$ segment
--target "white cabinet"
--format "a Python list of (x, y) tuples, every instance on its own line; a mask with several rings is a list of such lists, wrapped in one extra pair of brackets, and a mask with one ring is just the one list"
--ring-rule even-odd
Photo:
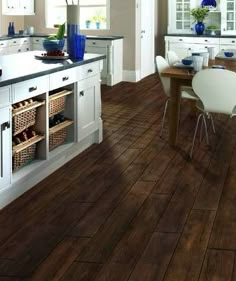
[(31, 47), (30, 40), (31, 39), (26, 37), (24, 38), (20, 38), (10, 39), (8, 43), (8, 54), (12, 54), (17, 53), (30, 51)]
[(0, 55), (4, 55), (8, 53), (8, 48), (9, 40), (1, 40), (0, 43)]
[(180, 33), (178, 34), (185, 33), (191, 33), (191, 28), (193, 20), (192, 19), (190, 15), (190, 10), (198, 5), (195, 0), (169, 0), (168, 3), (168, 33)]
[(32, 40), (32, 50), (44, 50), (43, 45), (43, 39), (44, 41), (45, 37), (33, 37)]
[(235, 35), (236, 33), (236, 0), (223, 0), (225, 1), (221, 1), (221, 34), (224, 35)]
[(220, 51), (230, 49), (236, 49), (236, 38), (220, 38)]
[(101, 75), (103, 85), (104, 84), (108, 84), (106, 85), (112, 86), (122, 81), (123, 79), (123, 39), (107, 40), (91, 39), (87, 39), (86, 44), (86, 52), (88, 53), (92, 53), (103, 54), (107, 56), (104, 60), (103, 69)]
[(101, 65), (98, 61), (93, 63), (87, 64), (77, 68), (77, 76), (79, 81), (77, 85), (77, 140), (78, 142), (85, 138), (92, 133), (99, 129), (99, 123), (101, 119), (101, 104), (100, 81), (100, 77)]
[(192, 52), (195, 52), (204, 50), (208, 48), (209, 47), (215, 47), (215, 51), (216, 55), (219, 52), (220, 48), (220, 39), (218, 38), (206, 37), (194, 37), (188, 36), (190, 37), (170, 36), (165, 36), (165, 52), (167, 53), (168, 50), (171, 50), (175, 52), (179, 57), (181, 59), (187, 56), (191, 55)]
[(10, 95), (10, 87), (5, 87), (0, 89), (0, 132), (1, 136), (0, 137), (0, 190), (5, 188), (6, 187), (10, 184), (11, 176), (11, 120), (11, 116)]
[(3, 0), (2, 3), (2, 14), (5, 15), (34, 15), (34, 0)]
[(100, 100), (100, 90), (99, 75), (94, 76), (94, 77), (83, 80), (78, 83), (77, 102), (77, 125), (78, 123), (77, 141), (80, 141), (98, 129), (100, 113), (99, 105), (100, 105), (99, 98)]

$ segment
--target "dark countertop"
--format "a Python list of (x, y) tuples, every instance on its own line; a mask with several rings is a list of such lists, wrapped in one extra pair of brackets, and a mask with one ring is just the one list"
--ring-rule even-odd
[(205, 35), (189, 34), (167, 34), (164, 36), (169, 36), (184, 37), (190, 37), (203, 38), (207, 37), (207, 38), (211, 37), (209, 38), (236, 38), (236, 35), (217, 35), (213, 36), (204, 34)]
[[(40, 33), (36, 33), (32, 35), (16, 34), (12, 36), (5, 35), (1, 36), (0, 35), (0, 40), (7, 40), (17, 38), (34, 37), (46, 37), (50, 34)], [(109, 36), (111, 35), (104, 36), (106, 35), (102, 36), (87, 35), (86, 38), (89, 40), (115, 40), (122, 39), (125, 37), (123, 36)], [(66, 36), (65, 37), (66, 39)]]
[(14, 83), (20, 82), (31, 79), (41, 76), (67, 69), (86, 64), (92, 62), (100, 60), (105, 58), (105, 55), (89, 54), (84, 54), (84, 60), (69, 60), (71, 59), (63, 60), (40, 60), (35, 58), (35, 55), (41, 55), (42, 51), (32, 51), (28, 52), (8, 55), (0, 56), (0, 64), (2, 67), (2, 75), (0, 78), (0, 87), (3, 86), (10, 85)]

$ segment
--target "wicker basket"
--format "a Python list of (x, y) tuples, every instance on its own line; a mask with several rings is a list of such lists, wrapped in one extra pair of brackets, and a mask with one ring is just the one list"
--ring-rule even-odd
[(14, 154), (13, 159), (13, 171), (14, 171), (25, 165), (29, 163), (33, 160), (35, 159), (36, 151), (36, 144), (34, 144), (30, 146), (19, 152)]
[(67, 127), (72, 124), (73, 124), (73, 121), (71, 120), (67, 120), (63, 122), (51, 128), (50, 127), (49, 138), (49, 151), (53, 150), (54, 149), (65, 142), (67, 134)]
[(13, 171), (14, 171), (24, 166), (34, 160), (36, 155), (36, 147), (38, 142), (45, 138), (46, 137), (42, 136), (37, 135), (26, 141), (14, 147), (13, 148), (13, 161), (12, 163), (13, 167)]
[(58, 92), (49, 96), (49, 117), (50, 117), (63, 111), (64, 111), (66, 102), (66, 96), (72, 93), (73, 92), (68, 90), (65, 90)]
[(36, 122), (36, 108), (46, 103), (44, 102), (46, 101), (38, 102), (40, 101), (35, 101), (29, 105), (21, 107), (21, 108), (14, 109), (12, 115), (13, 116), (12, 120), (13, 126), (12, 124), (13, 130), (13, 134), (14, 136), (25, 130), (27, 128), (34, 125)]

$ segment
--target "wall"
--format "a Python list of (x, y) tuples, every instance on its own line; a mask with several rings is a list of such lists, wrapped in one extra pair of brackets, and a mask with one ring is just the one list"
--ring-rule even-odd
[(7, 35), (8, 31), (8, 25), (11, 20), (12, 23), (12, 21), (14, 22), (15, 30), (16, 31), (24, 29), (24, 16), (8, 16), (2, 15), (2, 1), (0, 1), (0, 9), (1, 21), (0, 20), (1, 27), (0, 32), (1, 30), (1, 35)]
[[(110, 8), (111, 12), (111, 24), (110, 22), (111, 29), (104, 31), (100, 30), (92, 31), (86, 31), (86, 35), (121, 35), (125, 37), (124, 42), (124, 69), (129, 70), (135, 69), (135, 7), (135, 0), (118, 0), (111, 0)], [(35, 0), (36, 10), (36, 16), (29, 16), (25, 17), (25, 26), (31, 26), (31, 25), (35, 27), (35, 32), (44, 33), (55, 33), (55, 30), (45, 28), (45, 7), (44, 0)]]

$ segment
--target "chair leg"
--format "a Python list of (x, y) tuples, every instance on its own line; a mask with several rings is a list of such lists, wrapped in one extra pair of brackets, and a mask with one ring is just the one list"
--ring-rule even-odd
[(205, 129), (206, 139), (207, 145), (209, 145), (209, 140), (207, 126), (205, 115), (204, 113), (203, 115), (203, 120)]
[(195, 142), (197, 132), (199, 124), (201, 118), (203, 118), (203, 113), (199, 114), (196, 125), (193, 139), (192, 144), (191, 150), (190, 153), (190, 158), (192, 158), (193, 150)]
[(210, 113), (210, 117), (212, 128), (215, 135), (216, 132), (214, 122), (212, 115)]
[(203, 118), (202, 118), (200, 130), (200, 144), (202, 142), (202, 138), (203, 132), (202, 133), (203, 129)]
[(164, 111), (162, 120), (161, 129), (159, 134), (160, 138), (162, 135), (162, 131), (164, 127), (164, 124), (167, 110), (169, 101), (169, 99), (167, 99), (167, 102), (166, 100)]

